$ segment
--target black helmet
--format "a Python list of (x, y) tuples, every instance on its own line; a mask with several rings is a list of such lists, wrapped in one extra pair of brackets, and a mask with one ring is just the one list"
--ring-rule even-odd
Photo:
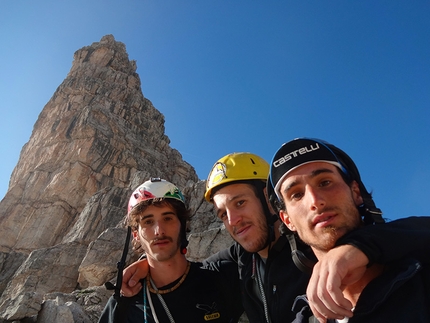
[[(363, 204), (359, 206), (359, 211), (365, 224), (384, 223), (381, 210), (377, 208), (370, 193), (366, 189), (362, 181), (358, 170), (354, 162), (345, 152), (333, 145), (319, 139), (305, 138), (298, 138), (283, 144), (279, 150), (275, 153), (270, 166), (269, 178), (267, 182), (267, 190), (271, 206), (278, 212), (283, 208), (283, 202), (279, 191), (281, 183), (288, 173), (298, 167), (311, 162), (321, 161), (331, 163), (339, 168), (344, 179), (348, 183), (354, 180), (358, 183), (360, 192), (363, 199)], [(300, 250), (304, 247), (297, 247), (296, 235), (285, 227), (284, 232), (287, 236), (292, 250), (292, 258), (297, 267), (302, 271), (310, 273), (312, 269), (314, 262), (310, 257)]]
[(308, 163), (320, 161), (330, 163), (336, 166), (340, 169), (345, 181), (350, 182), (353, 180), (358, 183), (360, 192), (363, 199), (363, 204), (359, 206), (359, 210), (365, 224), (383, 223), (382, 213), (380, 209), (376, 207), (372, 197), (365, 187), (362, 181), (358, 170), (354, 162), (345, 152), (333, 145), (319, 139), (307, 138), (298, 138), (283, 144), (279, 150), (275, 153), (270, 166), (269, 182), (272, 187), (271, 190), (278, 199), (273, 198), (269, 199), (276, 207), (276, 200), (281, 200), (279, 189), (282, 182), (286, 175), (298, 167)]

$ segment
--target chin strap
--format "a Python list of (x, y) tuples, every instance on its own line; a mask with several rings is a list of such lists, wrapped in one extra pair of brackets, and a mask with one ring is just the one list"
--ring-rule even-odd
[(286, 233), (288, 234), (285, 234), (288, 239), (291, 249), (291, 255), (294, 263), (298, 269), (305, 273), (311, 274), (314, 266), (315, 262), (307, 257), (304, 253), (297, 248), (297, 244), (295, 236), (291, 233)]

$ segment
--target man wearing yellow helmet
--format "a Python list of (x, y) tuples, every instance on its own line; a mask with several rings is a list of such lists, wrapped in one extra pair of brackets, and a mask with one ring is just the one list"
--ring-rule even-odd
[[(258, 252), (265, 249), (271, 241), (275, 239), (273, 230), (269, 230), (279, 218), (273, 215), (269, 210), (264, 191), (269, 170), (269, 165), (259, 156), (249, 153), (234, 153), (221, 158), (213, 167), (209, 175), (206, 185), (205, 199), (209, 202), (214, 204), (216, 213), (219, 218), (224, 221), (228, 220), (226, 228), (234, 239), (236, 241), (249, 252)], [(256, 213), (258, 216), (243, 221), (240, 216), (236, 217), (239, 212), (233, 213), (233, 208), (224, 206), (227, 203), (235, 203), (236, 199), (230, 201), (220, 200), (226, 196), (218, 191), (233, 190), (236, 186), (242, 195), (249, 194), (253, 197), (249, 199), (250, 205), (237, 205), (236, 211), (240, 208), (249, 207), (253, 212), (241, 212), (243, 216)], [(235, 221), (240, 221), (239, 226), (233, 225)], [(227, 210), (232, 213), (227, 215)], [(213, 202), (215, 198), (218, 202)]]
[(287, 236), (281, 233), (278, 229), (281, 224), (279, 217), (269, 207), (266, 190), (266, 182), (269, 172), (269, 164), (259, 156), (249, 153), (234, 153), (225, 156), (216, 162), (209, 175), (206, 185), (205, 199), (214, 204), (215, 212), (222, 221), (230, 234), (237, 243), (230, 247), (208, 258), (203, 264), (219, 271), (223, 268), (216, 268), (218, 263), (233, 262), (237, 264), (241, 281), (242, 301), (247, 315), (250, 322), (289, 322), (293, 317), (290, 308), (297, 293), (304, 292), (310, 275), (302, 273), (293, 263)]

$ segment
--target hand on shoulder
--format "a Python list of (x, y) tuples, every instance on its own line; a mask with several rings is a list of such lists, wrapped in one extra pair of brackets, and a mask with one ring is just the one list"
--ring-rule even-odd
[(367, 269), (368, 259), (366, 255), (359, 249), (351, 245), (343, 245), (332, 249), (323, 256), (314, 267), (307, 289), (307, 296), (312, 311), (317, 319), (324, 323), (327, 318), (336, 319), (341, 319), (345, 317), (352, 317), (352, 305), (350, 301), (345, 298), (342, 292), (345, 286), (355, 283), (363, 276)]
[(127, 297), (135, 296), (142, 288), (142, 284), (141, 286), (140, 280), (146, 277), (148, 272), (148, 264), (146, 259), (142, 259), (131, 264), (131, 265), (124, 269), (123, 274), (123, 279), (121, 287), (121, 294)]

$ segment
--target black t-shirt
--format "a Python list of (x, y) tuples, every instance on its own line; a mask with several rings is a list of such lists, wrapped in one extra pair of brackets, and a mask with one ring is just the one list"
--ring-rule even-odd
[[(191, 263), (190, 270), (185, 280), (178, 288), (171, 292), (161, 295), (171, 314), (176, 323), (202, 322), (207, 323), (226, 323), (237, 322), (243, 311), (238, 286), (234, 286), (237, 282), (237, 268), (233, 267), (228, 276), (214, 271), (200, 268), (201, 264), (197, 263)], [(112, 296), (109, 300), (100, 318), (99, 323), (112, 323), (125, 322), (123, 323), (145, 322), (144, 317), (144, 309), (146, 304), (146, 315), (148, 323), (154, 323), (155, 321), (153, 317), (146, 292), (146, 281), (142, 283), (144, 287), (135, 297), (121, 297), (118, 303)], [(151, 298), (159, 323), (169, 323), (170, 321), (162, 304), (156, 294), (150, 293)], [(120, 311), (119, 306), (124, 307), (119, 318), (114, 321), (115, 313)], [(166, 289), (175, 286), (178, 281), (175, 281), (159, 290)]]

